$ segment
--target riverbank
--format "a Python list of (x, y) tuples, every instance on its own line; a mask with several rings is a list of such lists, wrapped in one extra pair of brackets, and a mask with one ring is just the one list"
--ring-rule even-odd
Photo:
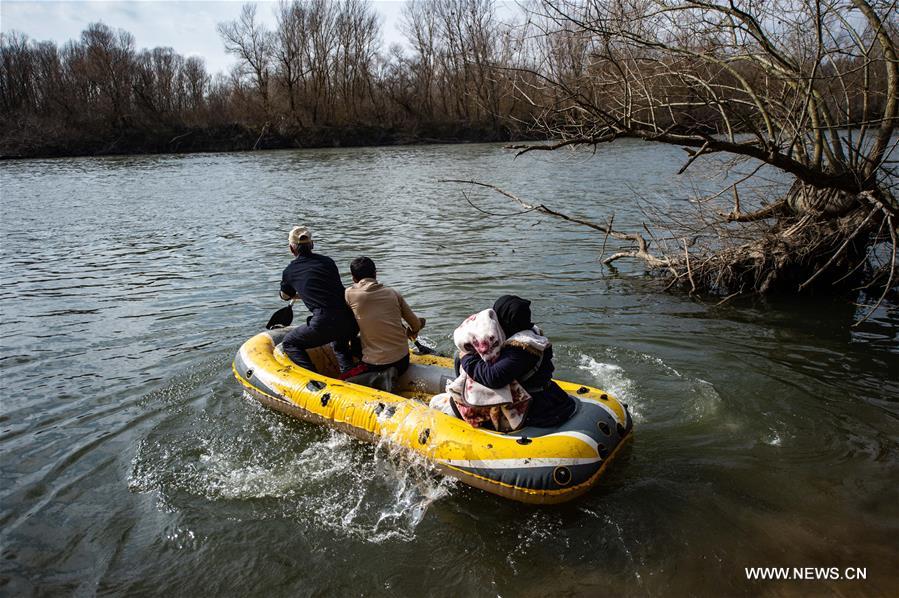
[(19, 123), (15, 126), (8, 122), (0, 135), (0, 160), (122, 155), (241, 152), (255, 150), (390, 146), (544, 140), (541, 136), (525, 131), (517, 131), (502, 127), (493, 128), (476, 124), (434, 122), (405, 127), (363, 124), (344, 126), (325, 126), (298, 128), (283, 128), (275, 132), (269, 127), (255, 129), (237, 123), (215, 127), (159, 126), (151, 129), (132, 126), (111, 130), (95, 131), (57, 126), (43, 131), (33, 123)]

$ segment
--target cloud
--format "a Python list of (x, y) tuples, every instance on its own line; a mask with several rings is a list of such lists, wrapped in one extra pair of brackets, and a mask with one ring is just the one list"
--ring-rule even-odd
[[(137, 48), (168, 47), (183, 55), (197, 55), (204, 58), (209, 72), (228, 72), (235, 59), (226, 54), (215, 27), (220, 22), (236, 19), (243, 3), (237, 0), (141, 1), (73, 1), (1, 0), (0, 5), (0, 23), (4, 32), (17, 30), (36, 40), (51, 40), (60, 45), (71, 39), (78, 39), (88, 24), (99, 21), (113, 28), (125, 29), (134, 35)], [(374, 1), (374, 7), (385, 17), (382, 28), (385, 47), (394, 42), (402, 42), (395, 25), (399, 19), (402, 1)], [(276, 22), (274, 13), (277, 3), (273, 1), (257, 1), (259, 18), (271, 28)]]

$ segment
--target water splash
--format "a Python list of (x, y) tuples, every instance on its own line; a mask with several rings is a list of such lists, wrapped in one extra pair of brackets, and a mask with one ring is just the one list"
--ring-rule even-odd
[(769, 446), (777, 448), (781, 448), (785, 440), (789, 442), (795, 435), (789, 430), (791, 429), (787, 422), (776, 414), (769, 412), (762, 412), (768, 421), (767, 432), (761, 439), (763, 443)]
[(683, 378), (682, 374), (659, 357), (654, 355), (635, 351), (623, 350), (612, 347), (607, 347), (605, 352), (609, 359), (619, 360), (623, 358), (633, 361), (641, 362), (650, 365), (653, 369), (657, 369), (666, 374), (678, 378)]
[[(377, 479), (386, 486), (388, 492), (392, 491), (392, 499), (381, 505), (373, 504), (368, 506), (377, 512), (376, 520), (371, 527), (372, 534), (365, 539), (378, 544), (392, 538), (411, 540), (414, 536), (415, 529), (422, 521), (429, 507), (436, 501), (449, 495), (451, 490), (458, 482), (438, 473), (434, 464), (417, 454), (407, 450), (388, 439), (382, 439), (375, 448), (373, 466), (378, 474)], [(354, 517), (351, 521), (364, 523), (368, 514), (358, 509), (353, 510)]]
[[(678, 413), (692, 421), (699, 421), (717, 414), (722, 402), (721, 396), (711, 383), (700, 378), (692, 378), (684, 375), (657, 357), (642, 353), (628, 352), (623, 357), (631, 361), (647, 364), (667, 379), (683, 389), (674, 396), (684, 397), (678, 405)], [(596, 385), (606, 390), (623, 402), (628, 403), (631, 414), (637, 423), (645, 421), (644, 410), (648, 407), (647, 400), (642, 395), (635, 380), (629, 376), (622, 366), (600, 361), (589, 355), (581, 353), (579, 357), (579, 369), (589, 372), (596, 381)], [(620, 351), (610, 347), (606, 352), (610, 359), (621, 359)]]
[(236, 433), (223, 430), (213, 417), (203, 416), (195, 427), (206, 432), (142, 440), (133, 461), (128, 487), (134, 492), (158, 492), (159, 508), (176, 511), (190, 497), (201, 497), (210, 502), (223, 501), (239, 513), (248, 509), (252, 518), (287, 518), (305, 526), (312, 525), (369, 542), (380, 543), (393, 539), (409, 541), (415, 538), (415, 531), (434, 502), (448, 495), (455, 482), (438, 474), (432, 463), (385, 440), (373, 448), (342, 433), (298, 425), (257, 405), (248, 404), (248, 418)]
[(721, 396), (715, 388), (713, 384), (705, 380), (697, 378), (693, 379), (685, 378), (688, 392), (690, 411), (693, 417), (697, 421), (717, 414), (721, 406), (722, 402)]
[(608, 392), (621, 401), (627, 403), (631, 415), (635, 422), (640, 422), (644, 420), (642, 412), (642, 403), (637, 393), (635, 382), (628, 377), (622, 367), (614, 364), (600, 362), (588, 355), (580, 354), (578, 368), (590, 373), (596, 381), (597, 386)]

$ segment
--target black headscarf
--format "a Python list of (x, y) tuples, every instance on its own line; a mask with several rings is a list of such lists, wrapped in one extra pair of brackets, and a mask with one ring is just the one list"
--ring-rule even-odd
[(500, 324), (507, 337), (511, 336), (520, 331), (529, 329), (533, 327), (531, 320), (530, 301), (521, 298), (513, 295), (503, 295), (494, 303), (493, 308), (497, 315)]

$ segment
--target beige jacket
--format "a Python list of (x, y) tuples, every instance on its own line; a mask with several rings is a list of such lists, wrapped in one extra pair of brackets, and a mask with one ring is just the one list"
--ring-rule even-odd
[(422, 323), (405, 301), (400, 293), (379, 283), (374, 278), (365, 278), (345, 290), (345, 300), (352, 310), (359, 325), (363, 352), (363, 362), (373, 365), (383, 365), (401, 360), (409, 352), (406, 332), (402, 322), (405, 319), (414, 335), (422, 328)]

